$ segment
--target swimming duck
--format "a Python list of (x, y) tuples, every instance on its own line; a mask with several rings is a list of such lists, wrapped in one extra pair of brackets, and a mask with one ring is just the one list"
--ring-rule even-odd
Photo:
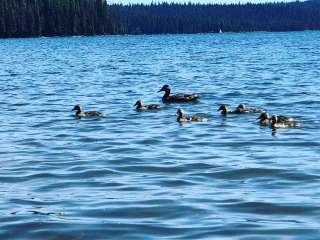
[(184, 111), (180, 108), (178, 108), (177, 111), (177, 121), (181, 123), (184, 122), (190, 122), (194, 121), (199, 122), (207, 121), (208, 120), (207, 118), (203, 116), (198, 114), (191, 116), (185, 115)]
[(142, 104), (144, 103), (140, 100), (138, 100), (135, 104), (134, 106), (136, 106), (136, 110), (150, 110), (159, 109), (162, 107), (158, 104)]
[(222, 115), (233, 114), (234, 112), (234, 111), (227, 109), (229, 108), (225, 105), (221, 105), (217, 111), (220, 111)]
[(233, 111), (236, 113), (262, 113), (263, 111), (262, 109), (254, 108), (245, 108), (247, 107), (243, 104), (239, 104), (235, 110)]
[(276, 128), (286, 128), (297, 127), (299, 126), (298, 122), (294, 119), (290, 117), (282, 116), (273, 115), (271, 118), (271, 127), (275, 129)]
[(166, 85), (163, 86), (158, 92), (164, 91), (165, 93), (163, 97), (162, 96), (162, 101), (166, 103), (183, 102), (193, 102), (197, 100), (198, 99), (198, 95), (189, 93), (181, 93), (174, 95), (170, 96), (171, 90), (170, 86), (166, 84)]
[(84, 117), (99, 117), (103, 116), (103, 113), (96, 111), (90, 111), (86, 112), (82, 111), (80, 105), (75, 105), (73, 109), (72, 110), (72, 111), (76, 111), (75, 116), (79, 118)]
[(259, 122), (261, 125), (279, 127), (282, 125), (283, 128), (286, 124), (288, 128), (290, 125), (291, 127), (296, 126), (298, 125), (296, 120), (294, 118), (286, 116), (280, 115), (281, 116), (273, 115), (270, 119), (268, 112), (262, 112), (258, 118), (256, 119), (260, 119)]
[(254, 113), (259, 113), (263, 112), (263, 110), (256, 108), (246, 108), (244, 104), (239, 104), (235, 110), (229, 110), (227, 106), (225, 105), (221, 105), (219, 109), (216, 111), (221, 111), (221, 114), (225, 115), (230, 114), (237, 114)]

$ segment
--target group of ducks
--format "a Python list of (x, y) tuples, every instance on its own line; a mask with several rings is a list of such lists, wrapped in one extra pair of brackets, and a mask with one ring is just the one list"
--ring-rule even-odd
[[(222, 115), (237, 114), (260, 113), (260, 116), (256, 119), (259, 119), (259, 123), (265, 126), (269, 126), (274, 129), (279, 128), (298, 127), (299, 125), (297, 121), (294, 118), (285, 116), (277, 115), (272, 115), (272, 117), (265, 111), (261, 109), (255, 108), (248, 108), (243, 104), (239, 104), (238, 107), (233, 110), (228, 109), (227, 105), (221, 105), (217, 111), (220, 111)], [(182, 93), (171, 95), (171, 90), (170, 86), (166, 84), (157, 92), (164, 92), (162, 99), (162, 103), (178, 103), (197, 102), (199, 98), (197, 94), (186, 93)], [(200, 114), (192, 115), (186, 115), (182, 109), (178, 107), (177, 112), (177, 121), (181, 123), (188, 122), (202, 122), (208, 120), (206, 116)], [(99, 117), (103, 116), (103, 112), (94, 111), (90, 111), (86, 112), (82, 111), (80, 105), (75, 105), (72, 111), (75, 111), (75, 115), (77, 118), (88, 117)], [(139, 99), (134, 105), (137, 111), (152, 110), (156, 110), (161, 108), (161, 104), (145, 104)]]

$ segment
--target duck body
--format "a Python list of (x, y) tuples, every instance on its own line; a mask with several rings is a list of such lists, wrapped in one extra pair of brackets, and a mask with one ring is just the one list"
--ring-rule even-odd
[(203, 122), (209, 120), (204, 116), (199, 114), (193, 115), (185, 115), (184, 111), (183, 110), (179, 108), (178, 110), (177, 108), (177, 121), (181, 123), (186, 122)]
[(247, 109), (248, 113), (261, 113), (265, 111), (263, 109), (255, 108), (249, 108)]
[(274, 117), (276, 116), (277, 122), (296, 122), (296, 120), (294, 118), (286, 116), (280, 115), (281, 116), (274, 115), (272, 116)]
[(299, 127), (299, 124), (296, 122), (281, 122), (279, 123), (271, 123), (271, 128), (275, 129), (280, 128), (292, 128)]
[(158, 104), (142, 104), (144, 103), (140, 100), (138, 100), (135, 104), (134, 106), (136, 106), (136, 110), (140, 111), (147, 110), (156, 110), (161, 108), (162, 107)]
[(84, 117), (99, 117), (103, 116), (103, 113), (96, 111), (88, 111), (86, 112), (82, 111), (80, 105), (75, 105), (73, 109), (72, 110), (72, 111), (76, 111), (75, 116), (79, 118)]
[(299, 123), (294, 119), (292, 117), (282, 116), (273, 115), (271, 118), (271, 128), (275, 129), (278, 128), (290, 128), (299, 127)]
[(171, 91), (171, 89), (169, 85), (164, 85), (158, 92), (164, 91), (165, 93), (163, 97), (162, 98), (162, 102), (167, 103), (173, 103), (190, 102), (195, 102), (197, 101), (199, 97), (197, 94), (187, 93), (179, 93), (174, 95), (170, 95)]

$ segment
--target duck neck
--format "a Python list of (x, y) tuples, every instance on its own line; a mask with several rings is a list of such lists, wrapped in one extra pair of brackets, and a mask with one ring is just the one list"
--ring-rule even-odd
[(81, 113), (81, 109), (78, 109), (76, 112), (76, 116), (79, 116)]
[(167, 89), (166, 88), (164, 96), (162, 98), (163, 101), (167, 100), (170, 95), (170, 91), (171, 90)]
[(142, 108), (142, 104), (140, 102), (138, 105), (137, 103), (136, 109), (138, 110)]
[(179, 116), (178, 114), (177, 120), (178, 122), (185, 117), (183, 113), (179, 113)]

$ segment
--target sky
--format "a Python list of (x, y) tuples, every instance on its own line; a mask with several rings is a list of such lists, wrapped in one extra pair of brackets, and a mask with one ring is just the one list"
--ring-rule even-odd
[[(190, 2), (207, 4), (208, 3), (221, 3), (225, 4), (238, 3), (245, 3), (250, 2), (254, 3), (273, 2), (281, 2), (278, 0), (190, 0)], [(125, 4), (134, 3), (141, 3), (148, 4), (152, 2), (173, 2), (180, 3), (189, 2), (189, 0), (108, 0), (108, 3), (112, 4), (113, 3), (121, 3)], [(291, 0), (280, 0), (284, 2), (288, 2)]]

